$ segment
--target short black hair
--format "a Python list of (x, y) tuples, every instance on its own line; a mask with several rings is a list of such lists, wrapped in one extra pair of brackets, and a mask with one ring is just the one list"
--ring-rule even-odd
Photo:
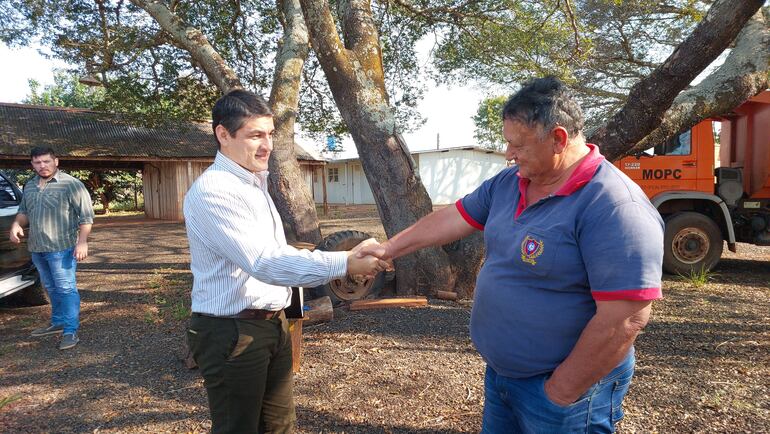
[(267, 116), (272, 116), (273, 114), (267, 102), (260, 96), (253, 92), (241, 89), (236, 89), (225, 94), (216, 101), (212, 110), (212, 125), (217, 143), (220, 146), (218, 138), (216, 138), (216, 126), (221, 125), (227, 130), (230, 135), (234, 136), (247, 120), (254, 117)]
[(539, 124), (544, 131), (549, 130), (558, 125), (564, 127), (570, 135), (576, 135), (581, 132), (584, 126), (584, 114), (569, 89), (562, 81), (552, 75), (542, 78), (531, 79), (524, 84), (521, 89), (510, 97), (503, 108), (502, 116), (503, 120), (519, 121), (532, 128)]
[(33, 159), (36, 157), (44, 156), (45, 155), (49, 155), (53, 158), (57, 158), (54, 150), (50, 147), (48, 147), (38, 146), (31, 149), (30, 154), (30, 158)]

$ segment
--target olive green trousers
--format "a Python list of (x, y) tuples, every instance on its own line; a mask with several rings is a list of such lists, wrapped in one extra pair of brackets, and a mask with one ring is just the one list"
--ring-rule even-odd
[(293, 430), (296, 420), (293, 390), (292, 353), (287, 321), (283, 312), (277, 318), (264, 320), (217, 318), (193, 314), (187, 333), (189, 347), (204, 379), (204, 385), (207, 392), (212, 424), (212, 433), (288, 433)]

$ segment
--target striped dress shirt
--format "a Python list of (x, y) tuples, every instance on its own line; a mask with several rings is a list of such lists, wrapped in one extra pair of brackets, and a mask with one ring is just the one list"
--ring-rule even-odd
[(91, 198), (87, 190), (81, 181), (57, 169), (57, 171), (40, 189), (39, 185), (40, 177), (36, 176), (26, 183), (24, 187), (22, 200), (17, 213), (26, 215), (29, 221), (28, 239), (27, 244), (29, 251), (38, 253), (62, 251), (74, 247), (77, 242), (79, 226), (93, 223), (94, 215)]
[(217, 152), (214, 163), (195, 181), (186, 195), (183, 207), (191, 257), (191, 269), (193, 274), (192, 311), (217, 316), (234, 315), (245, 309), (279, 310), (289, 306), (291, 298), (290, 286), (316, 286), (345, 275), (347, 270), (347, 253), (299, 250), (287, 245), (281, 220), (267, 189), (267, 171), (253, 174), (222, 154)]

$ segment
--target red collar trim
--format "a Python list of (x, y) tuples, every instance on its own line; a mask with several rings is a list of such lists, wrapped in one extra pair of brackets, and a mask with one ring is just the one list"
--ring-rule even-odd
[(568, 196), (577, 191), (591, 180), (597, 171), (599, 166), (605, 157), (601, 155), (597, 146), (592, 144), (586, 144), (590, 149), (589, 154), (584, 157), (565, 184), (553, 194), (556, 196)]
[[(592, 179), (605, 157), (601, 155), (598, 147), (593, 144), (586, 144), (590, 149), (589, 154), (584, 157), (565, 184), (557, 191), (553, 194), (560, 196), (568, 196), (580, 189)], [(525, 208), (527, 188), (531, 180), (521, 177), (517, 171), (517, 176), (519, 176), (518, 185), (520, 194), (520, 198), (515, 213), (515, 217), (519, 216)]]

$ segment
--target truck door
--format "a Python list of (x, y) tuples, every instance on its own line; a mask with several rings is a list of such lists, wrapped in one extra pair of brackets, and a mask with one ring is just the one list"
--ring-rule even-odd
[[(616, 166), (640, 186), (650, 198), (662, 192), (671, 191), (698, 191), (713, 192), (713, 156), (712, 154), (710, 167), (699, 170), (699, 151), (699, 142), (703, 140), (704, 130), (710, 135), (710, 127), (703, 129), (700, 124), (695, 128), (685, 132), (649, 150), (635, 156), (626, 157), (616, 162)], [(703, 173), (708, 173), (705, 180), (698, 179), (704, 177)], [(711, 137), (711, 148), (713, 153), (713, 137)]]

